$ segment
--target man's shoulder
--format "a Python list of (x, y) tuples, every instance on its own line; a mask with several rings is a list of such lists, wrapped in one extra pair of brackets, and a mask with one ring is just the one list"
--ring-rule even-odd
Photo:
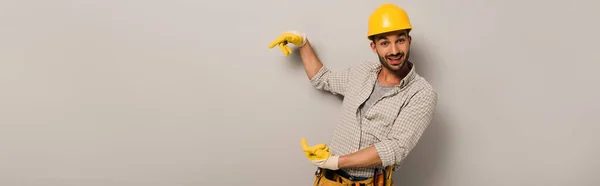
[(420, 95), (420, 96), (437, 98), (437, 92), (433, 86), (428, 80), (421, 76), (417, 74), (413, 81), (414, 82), (410, 85), (414, 91), (416, 95)]

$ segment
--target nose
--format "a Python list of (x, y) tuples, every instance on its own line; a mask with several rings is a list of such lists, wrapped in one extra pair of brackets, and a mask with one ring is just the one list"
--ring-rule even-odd
[(391, 51), (393, 55), (398, 54), (400, 50), (399, 47), (400, 46), (394, 45), (393, 44), (392, 50), (393, 51)]

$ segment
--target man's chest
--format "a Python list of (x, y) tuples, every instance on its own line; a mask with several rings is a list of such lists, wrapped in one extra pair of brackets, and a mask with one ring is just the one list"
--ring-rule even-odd
[(349, 93), (345, 98), (344, 102), (345, 112), (348, 112), (347, 116), (353, 115), (358, 124), (388, 126), (392, 124), (407, 102), (409, 97), (408, 89), (397, 86), (382, 86), (377, 83), (376, 77), (366, 77), (361, 80), (357, 80), (354, 85), (349, 88)]
[(398, 116), (407, 102), (408, 92), (404, 91), (401, 88), (388, 90), (382, 89), (378, 91), (374, 85), (366, 85), (370, 87), (362, 87), (356, 86), (353, 91), (351, 89), (352, 94), (348, 94), (344, 101), (345, 106), (344, 110), (346, 118), (345, 121), (351, 121), (344, 124), (347, 127), (353, 128), (358, 131), (357, 135), (355, 139), (360, 139), (359, 146), (361, 148), (385, 139), (392, 130), (393, 127)]

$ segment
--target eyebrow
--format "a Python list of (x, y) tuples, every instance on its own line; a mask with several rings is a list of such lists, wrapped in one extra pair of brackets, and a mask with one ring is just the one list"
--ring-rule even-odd
[[(378, 36), (376, 39), (376, 41), (383, 40), (389, 40), (384, 36)], [(397, 37), (407, 36), (406, 32), (403, 32), (399, 34), (398, 33)]]

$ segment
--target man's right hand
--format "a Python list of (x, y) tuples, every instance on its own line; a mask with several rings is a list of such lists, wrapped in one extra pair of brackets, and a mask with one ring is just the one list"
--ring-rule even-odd
[(319, 71), (323, 66), (323, 65), (317, 56), (312, 48), (310, 43), (307, 39), (306, 34), (295, 31), (290, 31), (282, 33), (277, 39), (270, 43), (269, 48), (272, 48), (278, 45), (286, 57), (293, 52), (286, 44), (291, 43), (299, 47), (299, 53), (305, 68), (309, 80), (313, 78)]
[(276, 46), (279, 46), (284, 55), (287, 56), (292, 53), (292, 50), (286, 44), (291, 43), (297, 46), (301, 47), (305, 45), (306, 43), (306, 37), (304, 33), (300, 33), (296, 31), (289, 31), (283, 33), (276, 39), (272, 42), (270, 43), (269, 48), (272, 48)]

